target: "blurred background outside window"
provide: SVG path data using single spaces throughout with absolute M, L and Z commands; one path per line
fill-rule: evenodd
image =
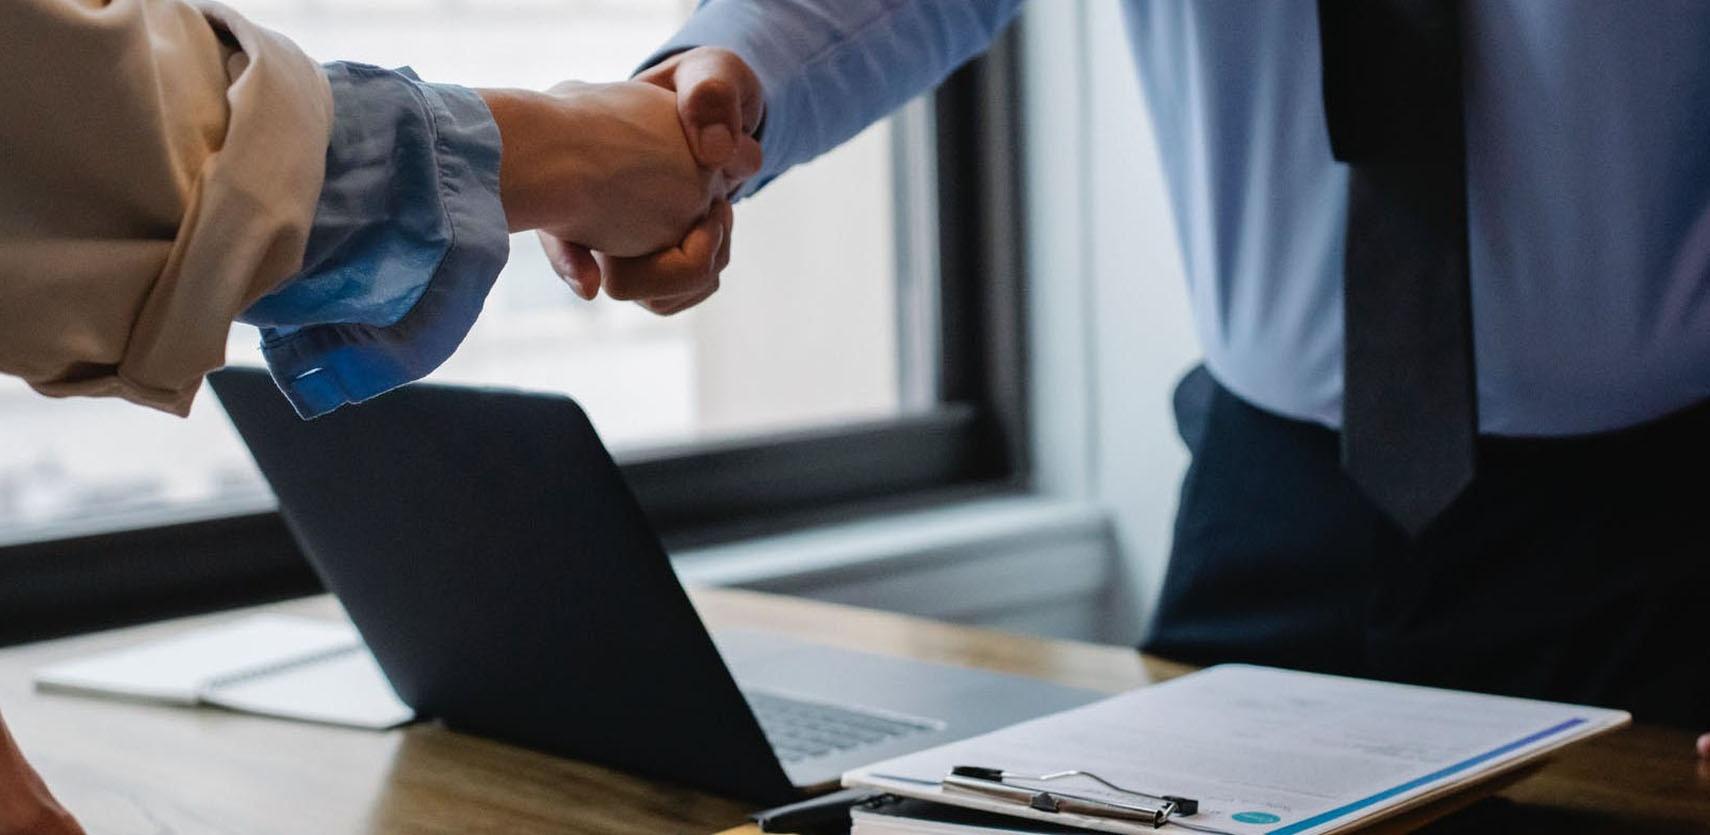
M 925 153 L 925 142 L 898 143 L 896 125 L 887 121 L 840 149 L 793 172 L 738 209 L 732 261 L 719 294 L 697 310 L 663 320 L 629 304 L 577 300 L 551 272 L 532 235 L 514 236 L 512 256 L 471 336 L 433 381 L 507 386 L 572 394 L 583 404 L 612 448 L 622 451 L 889 417 L 928 405 L 933 395 L 920 381 L 919 322 L 931 321 L 919 303 L 926 277 L 897 265 L 920 261 L 901 251 L 923 240 L 909 220 L 911 179 L 900 157 Z M 267 490 L 210 392 L 204 392 L 187 422 L 113 401 L 42 399 L 14 378 L 0 376 L 0 541 L 23 541 L 90 529 L 123 529 L 267 506 Z M 692 0 L 227 0 L 228 4 L 292 38 L 315 58 L 412 67 L 425 79 L 470 85 L 544 88 L 564 79 L 603 81 L 625 78 L 690 14 Z M 238 325 L 228 343 L 231 363 L 259 364 L 258 334 Z

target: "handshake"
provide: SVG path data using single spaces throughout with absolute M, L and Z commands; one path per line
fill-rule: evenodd
M 481 89 L 502 137 L 501 197 L 511 231 L 537 230 L 553 268 L 580 297 L 593 299 L 603 287 L 610 298 L 636 301 L 659 315 L 672 315 L 702 302 L 718 289 L 719 277 L 730 257 L 733 215 L 729 200 L 761 168 L 761 148 L 753 136 L 762 115 L 760 82 L 741 59 L 726 50 L 702 48 L 678 54 L 630 81 L 607 84 L 563 83 L 546 92 Z

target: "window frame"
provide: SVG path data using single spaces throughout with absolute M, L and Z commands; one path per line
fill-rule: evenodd
M 982 58 L 958 70 L 938 89 L 931 104 L 936 131 L 938 303 L 937 403 L 927 409 L 892 418 L 733 440 L 661 448 L 618 456 L 621 469 L 669 549 L 716 543 L 983 495 L 1024 491 L 1030 486 L 1026 415 L 1025 246 L 1022 225 L 1019 22 Z M 0 546 L 0 645 L 313 594 L 323 589 L 275 510 Z

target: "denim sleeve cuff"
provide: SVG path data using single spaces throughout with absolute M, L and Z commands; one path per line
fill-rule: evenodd
M 360 402 L 427 375 L 445 361 L 467 335 L 508 255 L 508 228 L 499 195 L 500 134 L 484 102 L 472 89 L 420 82 L 411 72 L 337 62 L 325 67 L 333 90 L 335 115 L 326 176 L 302 271 L 246 311 L 243 320 L 262 327 L 262 352 L 278 385 L 302 417 L 317 417 L 348 403 Z

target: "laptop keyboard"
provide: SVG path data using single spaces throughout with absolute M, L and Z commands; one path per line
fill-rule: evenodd
M 867 712 L 856 709 L 797 699 L 777 694 L 750 690 L 743 692 L 780 761 L 790 763 L 872 745 L 915 734 L 939 730 L 944 726 L 934 720 Z

